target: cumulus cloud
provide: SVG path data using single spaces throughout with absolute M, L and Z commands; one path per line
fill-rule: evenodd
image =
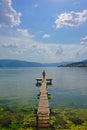
M 87 46 L 87 36 L 83 37 L 82 37 L 80 41 L 81 41 L 81 44 L 86 44 Z
M 79 26 L 83 23 L 87 21 L 87 10 L 86 9 L 81 12 L 77 12 L 71 11 L 70 13 L 66 13 L 66 12 L 59 15 L 56 20 L 55 22 L 56 26 L 56 28 L 60 28 L 64 26 L 74 27 L 78 27 Z
M 44 34 L 43 37 L 45 39 L 52 37 L 49 35 L 51 34 Z
M 35 36 L 31 34 L 30 34 L 28 30 L 26 29 L 17 29 L 17 33 L 18 31 L 22 36 L 26 36 L 32 38 Z
M 2 2 L 0 4 L 0 27 L 6 27 L 7 26 L 12 27 L 20 24 L 21 22 L 20 18 L 21 14 L 22 13 L 17 13 L 15 9 L 13 9 L 11 0 L 2 0 Z

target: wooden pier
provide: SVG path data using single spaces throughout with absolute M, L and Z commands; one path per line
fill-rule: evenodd
M 46 83 L 48 83 L 52 84 L 52 80 L 54 79 L 51 78 L 46 78 L 45 81 L 46 79 Z M 44 78 L 36 78 L 37 84 L 40 83 L 42 83 L 43 79 Z
M 43 128 L 49 127 L 50 115 L 50 109 L 48 99 L 47 85 L 47 81 L 50 81 L 48 80 L 52 81 L 51 77 L 50 79 L 45 79 L 37 78 L 37 80 L 36 78 L 37 82 L 41 81 L 40 82 L 42 81 L 40 88 L 40 94 L 39 103 L 37 111 L 37 123 L 38 127 Z

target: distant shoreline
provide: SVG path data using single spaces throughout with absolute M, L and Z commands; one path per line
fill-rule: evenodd
M 62 62 L 50 63 L 46 63 L 32 62 L 24 61 L 20 60 L 8 59 L 0 59 L 0 68 L 11 67 L 11 68 L 16 67 L 16 68 L 21 67 L 87 67 L 87 60 L 85 60 L 77 62 Z

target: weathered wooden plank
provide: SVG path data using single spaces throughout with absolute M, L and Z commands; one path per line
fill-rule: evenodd
M 46 90 L 46 91 L 48 90 L 44 87 L 40 87 L 40 92 L 42 90 Z
M 48 96 L 47 95 L 43 95 L 43 97 L 41 94 L 40 99 L 41 100 L 48 100 Z
M 49 116 L 50 112 L 49 110 L 47 111 L 39 111 L 39 109 L 37 115 L 38 113 L 38 117 L 41 116 Z
M 39 123 L 41 124 L 38 124 L 38 127 L 42 128 L 46 128 L 49 127 L 49 123 L 47 124 L 41 123 L 43 124 Z
M 41 124 L 48 124 L 49 122 L 49 120 L 44 119 L 42 120 L 38 120 L 38 123 Z
M 48 100 L 40 99 L 39 101 L 39 105 L 41 104 L 45 105 L 43 104 L 47 104 L 49 107 L 49 103 Z
M 49 107 L 49 102 L 48 104 L 47 100 L 42 100 L 40 101 L 39 102 L 39 106 Z
M 54 79 L 50 78 L 43 79 L 41 78 L 36 78 L 37 84 L 39 82 L 46 81 L 52 83 L 52 80 Z
M 49 104 L 47 100 L 40 100 L 39 103 L 39 107 L 46 107 L 44 108 L 49 107 Z
M 48 116 L 39 116 L 38 119 L 41 120 L 49 120 L 51 118 Z
M 43 78 L 36 78 L 36 80 L 44 81 L 43 80 Z M 50 80 L 54 80 L 51 78 L 46 78 L 46 81 Z

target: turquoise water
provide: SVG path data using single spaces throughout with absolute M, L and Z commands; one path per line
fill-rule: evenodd
M 53 78 L 53 84 L 48 86 L 48 91 L 52 96 L 53 97 L 49 100 L 50 104 L 51 107 L 60 106 L 62 105 L 63 106 L 78 108 L 87 108 L 87 68 L 79 68 L 75 67 L 71 68 L 65 67 L 66 68 L 59 67 L 61 68 L 55 67 L 45 67 L 47 68 L 37 67 L 31 67 L 27 68 L 10 68 L 0 69 L 0 105 L 9 105 L 13 106 L 18 105 L 31 105 L 33 104 L 38 105 L 38 102 L 37 95 L 39 92 L 39 87 L 36 86 L 36 83 L 35 78 L 42 77 L 42 72 L 44 68 L 46 70 L 46 77 L 50 77 Z

